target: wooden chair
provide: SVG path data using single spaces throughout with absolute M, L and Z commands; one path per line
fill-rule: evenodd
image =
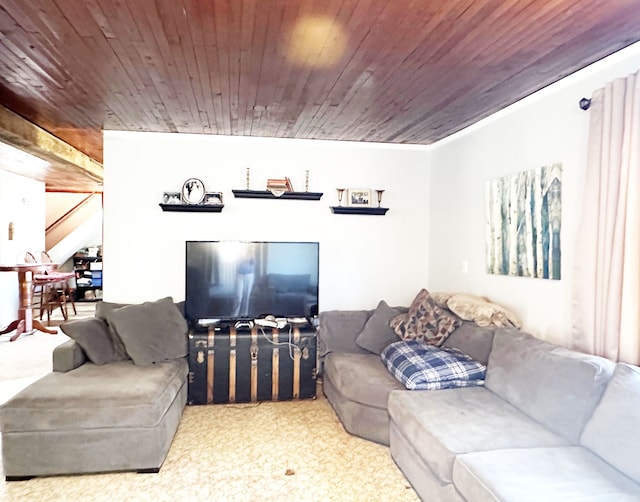
M 75 283 L 75 272 L 68 272 L 54 271 L 49 273 L 49 275 L 53 276 L 57 279 L 58 285 L 57 283 L 58 288 L 57 293 L 61 301 L 65 306 L 65 312 L 66 310 L 66 304 L 70 302 L 75 316 L 77 312 L 74 300 L 74 291 L 71 286 L 71 282 Z M 41 263 L 53 263 L 53 262 L 49 254 L 45 251 L 41 251 Z
M 50 318 L 55 308 L 60 308 L 64 320 L 68 319 L 67 303 L 70 301 L 75 315 L 77 313 L 69 285 L 69 280 L 74 277 L 74 272 L 68 272 L 48 271 L 43 273 L 34 274 L 32 285 L 32 302 L 33 308 L 39 310 L 39 317 L 42 321 L 45 312 L 47 316 L 47 325 L 50 325 Z M 31 252 L 24 253 L 24 263 L 53 263 L 47 252 L 41 252 L 41 259 L 39 262 Z

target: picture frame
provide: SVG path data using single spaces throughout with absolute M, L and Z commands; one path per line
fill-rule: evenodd
M 205 189 L 204 184 L 201 179 L 195 178 L 189 178 L 184 182 L 181 193 L 182 199 L 186 204 L 201 204 L 205 196 Z
M 162 202 L 164 204 L 170 204 L 174 205 L 181 204 L 182 200 L 180 192 L 165 192 L 163 193 Z
M 206 192 L 202 203 L 205 205 L 223 205 L 223 196 L 222 192 Z
M 349 188 L 347 195 L 347 205 L 350 207 L 370 207 L 372 199 L 372 189 L 354 188 Z

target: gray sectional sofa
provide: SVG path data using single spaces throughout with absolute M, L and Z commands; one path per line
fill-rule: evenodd
M 163 463 L 178 427 L 187 398 L 187 325 L 179 309 L 169 298 L 134 306 L 100 303 L 93 318 L 75 321 L 63 325 L 63 331 L 73 338 L 54 349 L 53 371 L 27 387 L 0 407 L 0 419 L 4 473 L 8 481 L 39 476 L 117 471 L 157 472 Z
M 463 322 L 447 339 L 444 345 L 458 348 L 487 365 L 485 386 L 435 390 L 406 390 L 385 367 L 376 347 L 363 348 L 362 337 L 373 323 L 380 329 L 381 319 L 375 319 L 377 311 L 332 311 L 320 313 L 319 345 L 324 392 L 347 430 L 355 435 L 390 446 L 390 455 L 423 500 L 463 501 L 640 500 L 640 462 L 636 459 L 640 446 L 640 368 L 573 351 L 543 341 L 514 328 L 482 328 L 471 322 Z

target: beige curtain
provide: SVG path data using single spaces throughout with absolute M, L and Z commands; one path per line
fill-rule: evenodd
M 636 364 L 640 363 L 640 100 L 640 71 L 626 78 L 616 80 L 594 93 L 591 100 L 587 167 L 582 214 L 577 236 L 574 273 L 573 314 L 572 338 L 575 348 L 614 360 Z

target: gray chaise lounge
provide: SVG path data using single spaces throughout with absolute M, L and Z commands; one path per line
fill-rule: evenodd
M 163 464 L 179 424 L 186 402 L 188 373 L 186 323 L 170 298 L 154 302 L 121 308 L 118 304 L 100 304 L 95 318 L 70 322 L 65 332 L 74 338 L 57 347 L 53 354 L 53 372 L 30 385 L 0 407 L 3 465 L 7 481 L 39 476 L 119 471 L 157 472 Z M 115 347 L 111 338 L 116 330 L 124 339 L 123 346 Z M 122 351 L 129 348 L 131 359 Z M 152 339 L 160 342 L 154 350 Z

